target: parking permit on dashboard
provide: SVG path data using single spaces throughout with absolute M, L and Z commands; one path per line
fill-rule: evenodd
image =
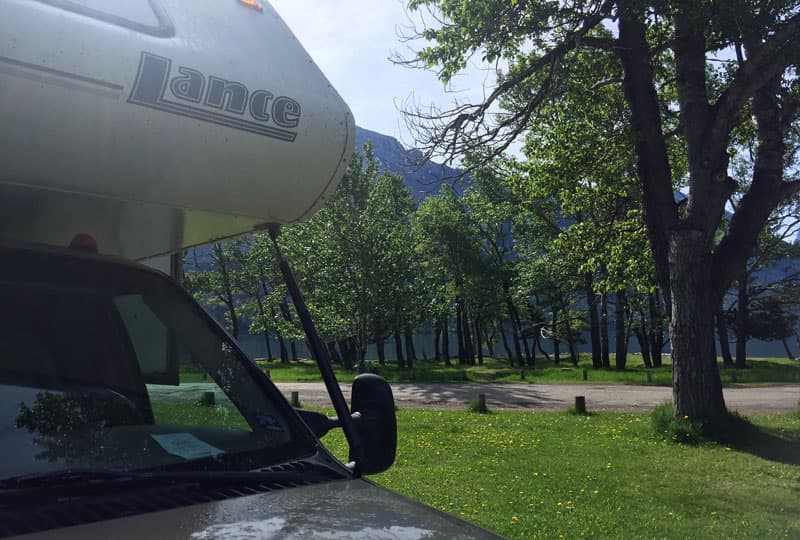
M 209 457 L 214 457 L 224 453 L 224 451 L 220 449 L 208 444 L 189 433 L 172 433 L 174 434 L 152 435 L 150 436 L 168 453 L 188 460 Z

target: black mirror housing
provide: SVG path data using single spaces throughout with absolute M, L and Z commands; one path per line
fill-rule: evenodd
M 380 473 L 388 469 L 395 461 L 397 445 L 397 426 L 394 399 L 389 383 L 378 375 L 365 373 L 357 376 L 353 382 L 351 392 L 351 412 L 360 414 L 360 418 L 356 421 L 356 427 L 362 448 L 362 460 L 351 454 L 349 459 L 356 462 L 361 474 L 367 475 Z

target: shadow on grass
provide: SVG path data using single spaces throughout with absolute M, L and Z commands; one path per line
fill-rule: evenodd
M 783 429 L 767 428 L 746 423 L 742 430 L 733 440 L 724 443 L 738 451 L 745 452 L 764 459 L 792 465 L 800 465 L 800 429 Z

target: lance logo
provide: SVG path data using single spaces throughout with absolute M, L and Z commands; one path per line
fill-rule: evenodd
M 301 115 L 301 108 L 298 102 L 286 96 L 275 97 L 273 93 L 266 90 L 251 91 L 242 83 L 204 74 L 192 68 L 180 66 L 172 73 L 172 60 L 142 51 L 136 78 L 128 102 L 195 119 L 292 143 L 297 135 L 292 129 L 298 126 Z

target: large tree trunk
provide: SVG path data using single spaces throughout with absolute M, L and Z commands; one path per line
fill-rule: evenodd
M 594 292 L 592 275 L 588 272 L 585 276 L 585 290 L 587 302 L 587 307 L 589 315 L 591 343 L 592 361 L 592 368 L 598 368 L 602 367 L 602 363 L 600 335 L 600 324 L 598 310 L 598 299 L 596 293 Z
M 701 231 L 679 230 L 673 233 L 670 248 L 670 280 L 672 299 L 672 315 L 670 325 L 670 334 L 672 347 L 673 395 L 676 415 L 702 420 L 713 420 L 725 415 L 726 411 L 719 371 L 715 356 L 714 314 L 720 300 L 716 295 L 711 270 L 710 254 L 706 237 Z
M 600 330 L 601 338 L 601 352 L 602 368 L 610 368 L 610 345 L 608 327 L 608 295 L 604 293 L 601 298 Z
M 737 310 L 735 319 L 736 329 L 736 357 L 735 364 L 736 368 L 746 368 L 746 352 L 748 337 L 748 311 L 749 305 L 748 282 L 748 277 L 746 273 L 742 273 L 738 280 L 738 291 Z
M 616 332 L 616 340 L 615 366 L 617 370 L 625 370 L 627 361 L 627 352 L 628 344 L 626 326 L 626 294 L 624 290 L 620 290 L 616 292 L 615 316 Z
M 723 360 L 723 365 L 729 368 L 734 366 L 733 359 L 731 354 L 726 320 L 722 305 L 720 305 L 715 314 L 718 338 L 720 345 L 720 350 Z

